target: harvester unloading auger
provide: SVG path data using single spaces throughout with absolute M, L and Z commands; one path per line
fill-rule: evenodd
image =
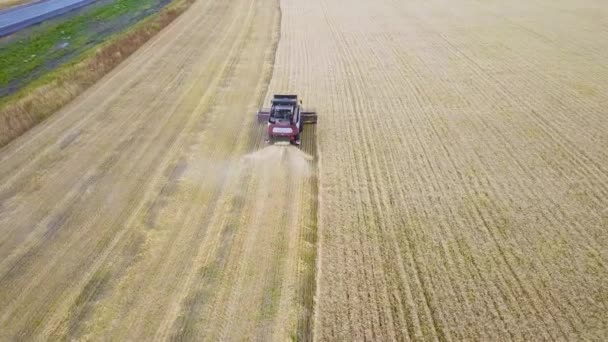
M 316 111 L 308 109 L 303 109 L 301 105 L 303 102 L 298 100 L 297 95 L 274 95 L 270 108 L 263 108 L 258 111 L 257 115 L 259 123 L 267 122 L 267 137 L 266 141 L 271 144 L 277 141 L 288 141 L 292 144 L 299 145 L 302 132 L 305 124 L 314 124 L 318 121 Z

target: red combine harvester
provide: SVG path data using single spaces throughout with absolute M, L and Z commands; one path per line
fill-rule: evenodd
M 311 123 L 313 124 L 317 122 L 317 113 L 313 110 L 306 110 L 301 107 L 302 100 L 298 101 L 297 95 L 275 95 L 271 101 L 271 108 L 263 108 L 258 111 L 257 115 L 259 123 L 267 122 L 267 132 L 268 136 L 266 141 L 271 144 L 278 141 L 288 141 L 292 144 L 299 145 L 302 132 L 305 124 Z

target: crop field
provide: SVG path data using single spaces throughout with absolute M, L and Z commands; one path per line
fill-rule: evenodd
M 69 340 L 499 340 L 606 340 L 608 333 L 608 10 L 603 1 L 345 0 L 198 0 L 181 16 L 81 97 L 0 150 L 0 340 L 62 339 Z M 264 127 L 256 123 L 254 112 L 276 93 L 296 93 L 320 114 L 317 126 L 306 126 L 302 148 L 264 145 Z
M 55 68 L 73 61 L 74 57 L 78 56 L 88 49 L 102 42 L 109 37 L 119 33 L 148 15 L 157 12 L 167 3 L 163 0 L 119 0 L 115 2 L 97 4 L 91 7 L 87 7 L 75 12 L 70 12 L 70 15 L 47 21 L 28 30 L 23 30 L 0 41 L 0 96 L 4 96 L 14 93 L 28 83 L 39 78 Z
M 0 156 L 0 228 L 0 340 L 48 337 L 55 339 L 107 339 L 126 340 L 223 338 L 285 339 L 302 331 L 311 331 L 312 294 L 309 288 L 298 286 L 301 277 L 311 277 L 315 266 L 308 256 L 316 245 L 308 242 L 315 231 L 315 146 L 312 138 L 302 150 L 278 146 L 262 150 L 263 130 L 255 125 L 254 113 L 265 97 L 278 37 L 279 9 L 275 1 L 225 1 L 197 1 L 191 9 L 119 68 L 70 105 L 5 148 Z
M 605 339 L 608 335 L 608 100 L 608 9 L 602 1 L 327 1 L 282 1 L 282 31 L 271 89 L 286 89 L 303 94 L 305 99 L 323 110 L 318 127 L 319 163 L 319 273 L 315 333 L 320 340 L 411 340 Z

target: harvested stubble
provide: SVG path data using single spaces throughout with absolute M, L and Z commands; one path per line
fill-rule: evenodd
M 26 339 L 109 340 L 201 340 L 235 339 L 282 340 L 311 329 L 312 291 L 300 283 L 314 279 L 314 238 L 309 237 L 316 227 L 314 173 L 314 140 L 307 139 L 307 155 L 289 146 L 258 151 L 263 147 L 263 129 L 255 124 L 255 111 L 265 97 L 278 39 L 279 18 L 278 3 L 272 0 L 201 0 L 114 70 L 62 110 L 0 150 L 0 340 Z
M 77 57 L 75 61 L 60 67 L 13 94 L 1 99 L 0 106 L 0 147 L 7 144 L 60 109 L 98 81 L 134 53 L 139 48 L 189 7 L 194 0 L 174 0 L 171 4 L 124 32 L 112 37 L 107 41 Z

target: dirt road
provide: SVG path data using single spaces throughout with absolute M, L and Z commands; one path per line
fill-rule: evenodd
M 65 109 L 0 151 L 0 340 L 43 338 L 133 340 L 223 338 L 287 339 L 311 324 L 312 290 L 299 285 L 315 268 L 307 260 L 314 243 L 307 241 L 316 228 L 314 211 L 315 181 L 314 139 L 301 151 L 291 147 L 262 148 L 262 130 L 254 124 L 254 113 L 265 97 L 277 43 L 280 18 L 278 3 L 273 0 L 200 1 L 146 46 Z
M 605 339 L 608 333 L 608 133 L 608 32 L 605 27 L 608 10 L 603 1 L 398 1 L 282 0 L 282 35 L 270 88 L 298 92 L 321 110 L 318 128 L 320 163 L 320 266 L 316 334 L 319 340 L 472 340 Z

